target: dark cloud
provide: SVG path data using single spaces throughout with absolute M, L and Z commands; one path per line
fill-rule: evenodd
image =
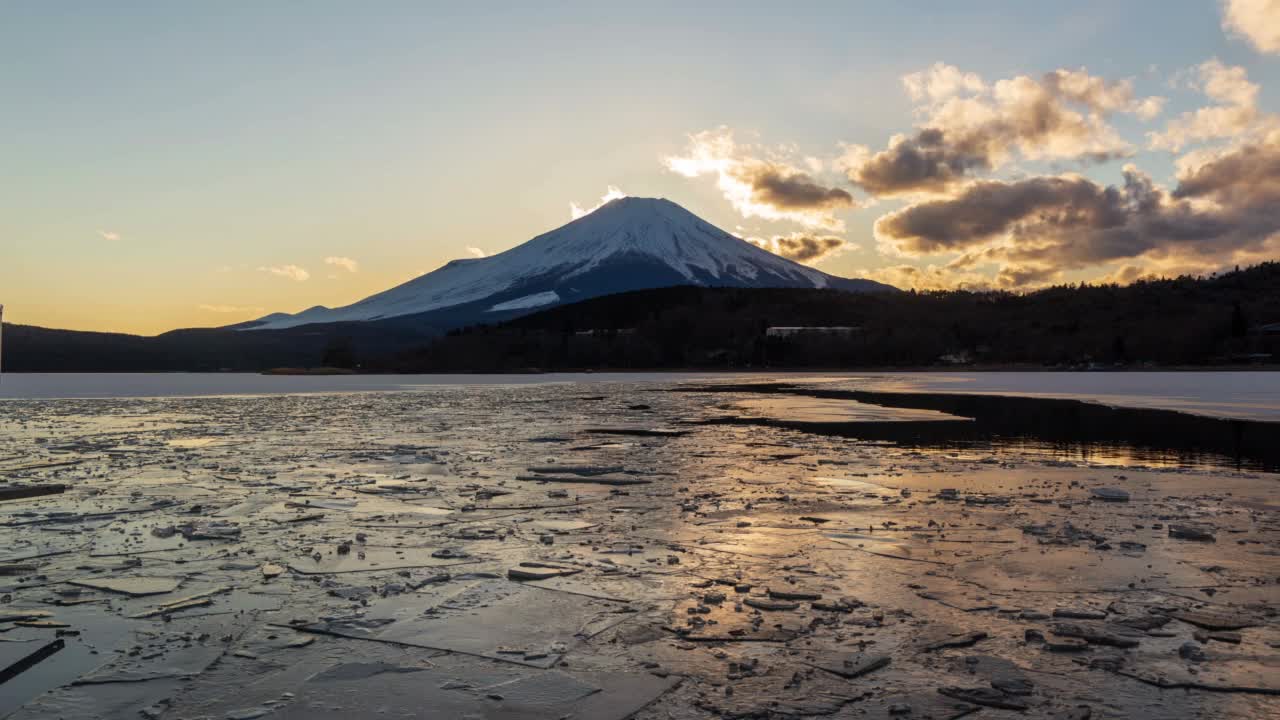
M 1251 205 L 1273 202 L 1280 197 L 1280 137 L 1273 143 L 1260 142 L 1245 145 L 1238 150 L 1222 156 L 1184 174 L 1173 194 L 1175 198 L 1206 198 L 1223 205 Z M 1275 212 L 1280 215 L 1280 207 L 1275 207 Z
M 897 140 L 889 148 L 870 157 L 865 163 L 849 170 L 849 181 L 874 196 L 888 196 L 924 192 L 941 193 L 968 179 L 974 171 L 989 171 L 1017 144 L 1034 147 L 1057 133 L 1059 145 L 1065 145 L 1068 137 L 1078 148 L 1069 155 L 1073 160 L 1095 164 L 1126 156 L 1129 151 L 1121 149 L 1090 149 L 1090 132 L 1078 122 L 1068 122 L 1054 105 L 1037 102 L 1024 109 L 1023 114 L 1013 115 L 972 130 L 949 130 L 933 127 L 922 129 L 913 136 Z
M 738 176 L 749 185 L 754 201 L 785 210 L 826 210 L 851 206 L 855 203 L 852 195 L 843 189 L 824 186 L 816 182 L 807 174 L 767 163 L 744 165 Z
M 1117 160 L 1124 159 L 1132 157 L 1133 153 L 1128 150 L 1118 150 L 1116 151 L 1106 151 L 1086 152 L 1073 159 L 1083 166 L 1103 164 Z
M 779 248 L 778 253 L 784 257 L 800 262 L 812 261 L 827 255 L 843 247 L 845 243 L 843 239 L 835 237 L 791 236 L 777 239 Z
M 958 261 L 964 268 L 984 261 L 1000 264 L 997 283 L 1008 286 L 1038 284 L 1054 279 L 1061 271 L 1138 258 L 1183 266 L 1200 261 L 1218 265 L 1236 253 L 1259 252 L 1273 236 L 1280 234 L 1280 137 L 1270 141 L 1241 146 L 1183 174 L 1176 189 L 1168 194 L 1135 168 L 1126 167 L 1123 186 L 1103 186 L 1083 177 L 1039 177 L 1013 182 L 983 181 L 970 184 L 953 197 L 910 205 L 877 220 L 876 232 L 881 241 L 906 255 L 924 255 L 942 252 L 964 252 Z
M 1041 285 L 1059 279 L 1061 272 L 1048 266 L 1027 266 L 1006 266 L 1001 268 L 995 279 L 995 285 L 1002 287 L 1022 287 L 1030 285 Z
M 783 257 L 799 262 L 814 262 L 843 250 L 847 244 L 843 238 L 834 236 L 817 236 L 805 234 L 794 234 L 785 236 L 776 236 L 769 239 L 749 238 L 750 242 Z
M 966 177 L 971 170 L 985 170 L 991 167 L 990 148 L 979 142 L 961 141 L 949 142 L 945 131 L 935 128 L 926 128 L 910 138 L 902 138 L 864 163 L 850 171 L 849 179 L 871 195 L 884 196 L 921 191 L 940 192 Z
M 915 204 L 881 218 L 876 224 L 876 233 L 891 240 L 901 252 L 918 255 L 940 252 L 968 250 L 1009 233 L 1024 222 L 1063 228 L 1083 226 L 1104 227 L 1124 222 L 1123 194 L 1115 188 L 1104 188 L 1082 177 L 1040 177 L 1016 182 L 986 181 L 975 182 L 955 197 Z

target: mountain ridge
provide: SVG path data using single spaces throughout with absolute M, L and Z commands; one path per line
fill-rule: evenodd
M 341 308 L 313 307 L 296 314 L 274 313 L 235 327 L 247 330 L 273 330 L 318 323 L 374 321 L 439 313 L 450 308 L 466 309 L 466 321 L 483 321 L 486 312 L 532 311 L 613 293 L 678 285 L 713 287 L 792 287 L 827 288 L 859 292 L 891 292 L 897 289 L 874 281 L 838 277 L 776 255 L 715 226 L 668 199 L 627 197 L 610 201 L 593 212 L 503 252 L 488 257 L 455 259 L 434 271 Z

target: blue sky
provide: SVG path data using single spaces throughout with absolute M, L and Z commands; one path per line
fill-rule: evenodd
M 921 198 L 873 198 L 850 181 L 836 163 L 846 143 L 878 152 L 928 119 L 904 89 L 903 77 L 943 63 L 991 82 L 1067 68 L 1131 87 L 1135 98 L 1165 97 L 1162 113 L 1150 120 L 1119 112 L 1105 121 L 1132 146 L 1128 156 L 1099 164 L 1011 156 L 983 174 L 1002 180 L 1073 172 L 1104 185 L 1122 183 L 1122 165 L 1132 162 L 1165 188 L 1177 184 L 1176 160 L 1197 147 L 1228 146 L 1239 137 L 1210 137 L 1176 152 L 1149 149 L 1145 134 L 1212 102 L 1186 82 L 1211 57 L 1243 70 L 1260 89 L 1256 105 L 1261 118 L 1279 110 L 1280 56 L 1222 28 L 1223 6 L 1212 0 L 1169 2 L 939 2 L 553 4 L 448 3 L 6 3 L 0 10 L 0 298 L 13 322 L 151 333 L 181 326 L 226 324 L 274 311 L 351 302 L 472 252 L 498 252 L 569 220 L 569 202 L 592 206 L 610 185 L 633 195 L 668 197 L 722 227 L 758 240 L 817 231 L 854 245 L 816 261 L 827 272 L 905 280 L 885 268 L 942 266 L 960 252 L 906 255 L 874 236 L 876 219 Z M 823 186 L 847 190 L 856 202 L 837 210 L 840 229 L 741 215 L 710 176 L 686 177 L 671 171 L 663 159 L 689 153 L 689 135 L 727 127 L 745 158 L 781 163 Z M 1054 280 L 1100 277 L 1150 260 L 1145 256 L 1066 268 Z M 997 278 L 1001 260 L 974 274 Z

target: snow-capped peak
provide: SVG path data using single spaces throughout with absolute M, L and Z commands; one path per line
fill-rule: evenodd
M 592 212 L 507 251 L 486 257 L 455 260 L 432 272 L 348 306 L 332 309 L 315 308 L 283 319 L 276 314 L 262 319 L 253 329 L 273 329 L 320 322 L 363 321 L 420 314 L 458 306 L 472 306 L 496 312 L 535 308 L 621 291 L 681 284 L 710 286 L 827 287 L 851 283 L 781 257 L 715 227 L 667 199 L 624 197 L 609 201 Z

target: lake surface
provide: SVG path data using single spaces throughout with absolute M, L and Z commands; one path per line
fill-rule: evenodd
M 0 691 L 0 718 L 21 720 L 163 717 L 408 718 L 434 706 L 439 717 L 707 718 L 763 717 L 783 706 L 811 716 L 879 718 L 955 716 L 940 687 L 991 687 L 1012 677 L 1032 692 L 999 697 L 1028 708 L 1025 717 L 1054 717 L 1091 704 L 1096 716 L 1175 720 L 1280 717 L 1280 618 L 1275 612 L 1280 540 L 1279 475 L 1233 447 L 1260 432 L 1264 448 L 1280 447 L 1280 426 L 1039 398 L 954 395 L 933 388 L 1038 393 L 1012 375 L 606 375 L 496 377 L 8 376 L 5 391 L 117 395 L 99 399 L 13 399 L 0 403 L 0 484 L 43 493 L 0 501 L 0 593 L 7 597 L 0 667 L 36 657 Z M 1162 377 L 1038 374 L 1036 382 L 1108 398 L 1146 382 L 1149 402 L 1186 401 L 1176 383 L 1195 380 L 1207 395 L 1220 392 L 1208 374 Z M 885 658 L 851 683 L 845 661 L 859 644 Z M 1240 635 L 1212 641 L 1201 632 L 1222 619 Z M 1205 659 L 1189 663 L 1180 652 L 1188 645 Z
M 407 391 L 445 387 L 541 385 L 555 383 L 665 382 L 685 380 L 708 380 L 726 376 L 715 373 L 608 373 L 479 375 L 367 375 L 303 376 L 266 375 L 247 373 L 31 373 L 5 375 L 0 382 L 0 399 L 109 398 L 140 398 L 303 394 Z
M 986 394 L 1086 400 L 1114 406 L 1173 410 L 1213 417 L 1270 421 L 1280 421 L 1280 371 L 1158 371 L 1154 372 L 983 372 L 887 373 L 868 376 L 880 386 L 864 388 L 885 391 Z
M 0 382 L 0 399 L 109 398 L 180 397 L 410 391 L 430 388 L 567 383 L 582 384 L 777 381 L 813 383 L 835 383 L 848 388 L 891 392 L 962 393 L 1076 399 L 1115 406 L 1176 410 L 1210 417 L 1280 421 L 1280 372 L 1232 371 L 1226 372 L 1012 372 L 766 373 L 587 373 L 500 375 L 420 375 L 276 376 L 216 373 L 200 374 L 8 374 Z

